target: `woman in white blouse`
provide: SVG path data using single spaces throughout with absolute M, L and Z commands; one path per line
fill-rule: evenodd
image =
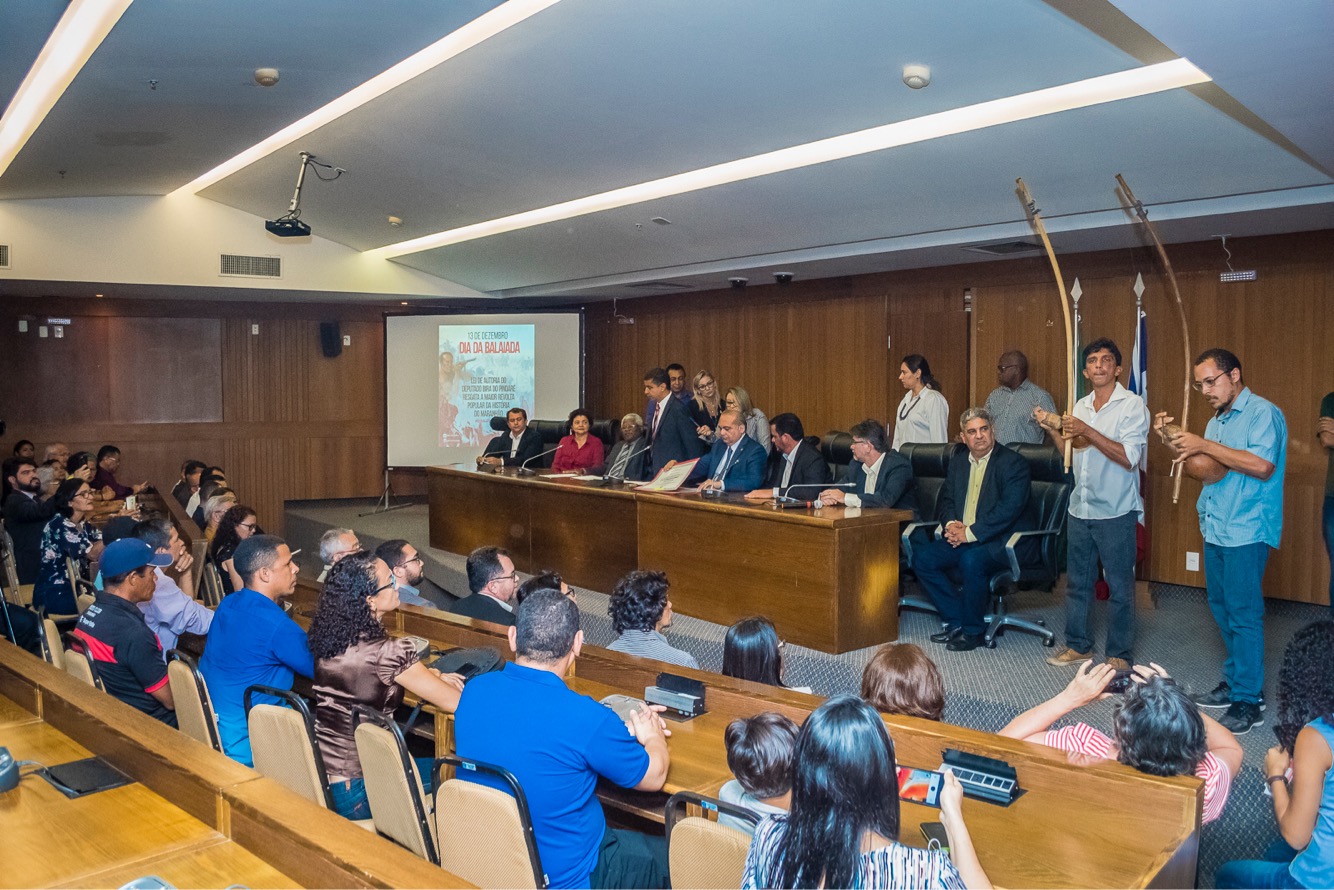
M 906 392 L 897 409 L 892 446 L 896 452 L 905 443 L 944 443 L 948 441 L 947 431 L 949 412 L 948 402 L 941 393 L 939 383 L 932 374 L 926 358 L 919 354 L 910 354 L 903 359 L 898 377 Z

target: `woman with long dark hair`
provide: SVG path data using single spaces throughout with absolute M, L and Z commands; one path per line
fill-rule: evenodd
M 33 594 L 33 606 L 43 614 L 71 615 L 79 611 L 65 559 L 72 559 L 83 576 L 88 577 L 90 561 L 98 558 L 102 550 L 101 532 L 92 526 L 88 519 L 94 509 L 94 492 L 90 484 L 82 478 L 68 478 L 59 487 L 53 497 L 56 512 L 43 529 L 40 542 L 40 564 Z
M 223 514 L 208 550 L 209 558 L 218 570 L 225 595 L 229 595 L 244 587 L 244 582 L 236 571 L 233 565 L 233 557 L 240 542 L 257 533 L 257 515 L 253 509 L 244 505 L 233 505 Z
M 330 781 L 335 811 L 352 820 L 371 818 L 355 737 L 355 707 L 362 704 L 390 716 L 403 700 L 405 690 L 449 713 L 456 709 L 464 681 L 458 674 L 443 675 L 421 664 L 414 642 L 407 638 L 389 638 L 381 618 L 399 606 L 389 566 L 373 553 L 361 551 L 344 557 L 330 569 L 308 632 L 308 644 L 315 661 L 313 690 L 316 698 L 316 735 Z M 431 760 L 420 759 L 417 768 L 429 792 Z
M 1278 722 L 1274 730 L 1280 744 L 1268 750 L 1264 766 L 1280 836 L 1267 850 L 1263 861 L 1236 860 L 1224 864 L 1214 876 L 1217 888 L 1334 887 L 1334 668 L 1334 621 L 1322 620 L 1299 630 L 1286 648 L 1278 682 Z
M 758 827 L 746 861 L 742 888 L 846 888 L 991 887 L 980 865 L 961 814 L 962 787 L 952 773 L 947 773 L 940 798 L 941 818 L 949 837 L 951 853 L 905 846 L 898 842 L 900 823 L 897 770 L 893 744 L 879 714 L 857 696 L 845 695 L 831 698 L 806 720 L 797 739 L 790 814 L 766 818 Z
M 948 441 L 948 425 L 949 409 L 947 401 L 941 393 L 939 381 L 933 376 L 927 359 L 919 354 L 908 354 L 902 361 L 898 379 L 906 392 L 897 409 L 896 416 L 892 421 L 894 432 L 891 446 L 896 452 L 905 443 L 943 443 Z
M 724 675 L 784 688 L 782 657 L 783 643 L 770 619 L 758 616 L 742 619 L 731 626 L 725 634 L 722 671 Z M 802 687 L 796 691 L 809 692 L 809 687 Z

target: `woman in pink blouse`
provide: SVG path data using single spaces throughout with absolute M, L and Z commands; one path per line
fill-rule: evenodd
M 552 463 L 553 473 L 587 471 L 602 467 L 604 462 L 604 447 L 600 438 L 590 434 L 591 420 L 589 413 L 584 408 L 577 408 L 569 414 L 569 427 L 572 432 L 560 441 Z

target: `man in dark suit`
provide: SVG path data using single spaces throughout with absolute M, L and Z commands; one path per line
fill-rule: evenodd
M 459 600 L 449 609 L 451 613 L 506 626 L 514 626 L 513 603 L 518 586 L 518 578 L 512 559 L 506 550 L 496 547 L 481 547 L 469 554 L 466 563 L 466 568 L 471 594 Z
M 540 455 L 542 451 L 541 438 L 537 431 L 528 428 L 528 417 L 525 409 L 516 407 L 509 410 L 506 417 L 509 432 L 494 438 L 488 443 L 483 453 L 478 459 L 478 466 L 522 466 L 528 461 Z
M 877 420 L 867 419 L 851 427 L 852 453 L 855 460 L 849 469 L 848 488 L 831 488 L 820 493 L 820 499 L 824 504 L 866 508 L 885 507 L 916 512 L 913 477 L 909 460 L 887 447 L 885 429 Z
M 690 477 L 690 481 L 701 481 L 701 490 L 748 492 L 760 484 L 763 477 L 767 453 L 763 446 L 745 434 L 745 422 L 739 410 L 725 410 L 719 417 L 716 430 L 718 439 L 709 452 L 699 461 Z
M 4 478 L 11 490 L 3 505 L 6 529 L 13 541 L 17 575 L 20 586 L 36 583 L 40 562 L 40 541 L 45 526 L 55 514 L 54 499 L 41 499 L 42 486 L 34 461 L 29 458 L 13 457 L 5 461 L 3 467 Z
M 661 368 L 654 368 L 645 373 L 644 380 L 644 392 L 648 399 L 657 405 L 648 429 L 650 444 L 649 476 L 653 477 L 669 463 L 693 459 L 701 455 L 704 446 L 698 437 L 695 426 L 683 404 L 671 394 L 668 373 Z
M 954 651 L 970 651 L 981 644 L 985 628 L 984 616 L 989 597 L 989 577 L 1008 564 L 1003 547 L 1011 534 L 1022 529 L 1022 515 L 1029 496 L 1031 475 L 1027 462 L 1017 453 L 996 442 L 990 413 L 976 406 L 965 411 L 961 419 L 962 438 L 968 450 L 952 457 L 938 505 L 938 514 L 944 527 L 943 536 L 914 550 L 913 568 L 920 584 L 936 606 L 946 627 L 931 639 Z M 952 580 L 955 574 L 961 578 L 961 585 Z
M 821 488 L 832 482 L 831 472 L 819 449 L 818 440 L 806 441 L 801 420 L 794 413 L 780 413 L 770 420 L 771 441 L 774 447 L 763 486 L 746 494 L 749 499 L 777 498 L 786 494 L 788 489 L 796 486 L 796 497 L 813 500 L 817 497 Z

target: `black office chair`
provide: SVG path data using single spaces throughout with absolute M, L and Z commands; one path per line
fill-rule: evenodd
M 819 448 L 824 459 L 829 466 L 834 483 L 840 483 L 846 481 L 848 476 L 850 464 L 853 460 L 851 449 L 852 441 L 852 434 L 845 431 L 831 430 L 819 439 Z

